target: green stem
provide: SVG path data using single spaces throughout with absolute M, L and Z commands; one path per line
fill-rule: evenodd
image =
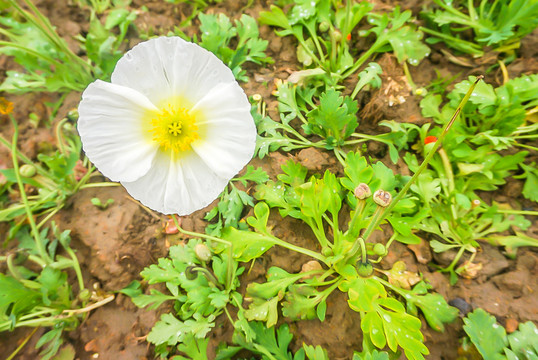
M 16 121 L 12 114 L 10 114 L 10 118 L 14 127 L 14 131 L 13 135 L 11 152 L 12 150 L 12 159 L 15 177 L 19 188 L 21 200 L 24 205 L 27 217 L 30 224 L 32 233 L 35 241 L 37 250 L 41 258 L 48 264 L 52 262 L 45 249 L 42 244 L 40 235 L 35 222 L 27 197 L 21 177 L 19 172 L 19 168 L 18 161 L 16 153 L 17 148 L 18 130 L 18 126 Z
M 362 221 L 363 217 L 363 213 L 366 205 L 366 200 L 357 199 L 357 205 L 355 211 L 351 220 L 349 223 L 348 228 L 346 235 L 351 231 L 353 231 L 354 228 L 357 221 Z M 358 236 L 360 234 L 353 234 Z
M 454 267 L 456 266 L 464 252 L 465 252 L 466 248 L 465 246 L 461 246 L 453 261 L 451 263 L 447 268 L 440 270 L 443 272 L 452 272 L 454 271 Z
M 79 292 L 81 292 L 85 288 L 82 274 L 79 262 L 77 257 L 73 250 L 69 246 L 65 246 L 64 248 L 71 258 L 72 260 L 72 266 L 75 271 L 77 277 L 79 288 Z
M 443 127 L 440 135 L 432 148 L 423 161 L 419 168 L 398 194 L 391 202 L 389 206 L 385 210 L 384 214 L 390 214 L 392 210 L 400 200 L 404 197 L 411 186 L 422 172 L 429 164 L 445 138 L 452 125 L 457 118 L 465 104 L 466 104 L 478 82 L 484 77 L 482 76 L 478 76 L 475 82 L 471 85 L 463 99 L 460 102 L 452 117 Z M 384 219 L 384 216 L 380 216 L 375 225 L 368 228 L 362 237 L 367 241 L 370 234 Z
M 343 167 L 347 166 L 346 165 L 345 158 L 346 156 L 344 152 L 339 148 L 334 148 L 334 152 L 336 157 Z
M 342 78 L 344 79 L 352 74 L 360 68 L 368 59 L 373 54 L 388 41 L 387 37 L 382 34 L 370 48 L 358 59 L 350 69 L 346 71 L 342 74 Z
M 412 78 L 406 61 L 404 61 L 402 65 L 404 70 L 405 75 L 408 83 L 410 86 L 414 95 L 415 92 L 417 87 Z
M 448 193 L 453 220 L 455 220 L 458 218 L 455 205 L 454 191 L 455 191 L 454 175 L 453 174 L 452 165 L 446 153 L 443 148 L 439 148 L 439 152 L 445 172 L 446 178 L 448 185 Z
M 516 142 L 515 144 L 514 142 L 514 145 L 524 148 L 530 149 L 533 150 L 538 151 L 538 147 L 530 146 L 531 145 L 521 144 Z
M 32 337 L 38 329 L 39 328 L 34 328 L 34 329 L 22 342 L 11 354 L 8 358 L 4 359 L 7 360 L 12 360 L 19 352 L 27 343 Z
M 264 234 L 271 239 L 269 240 L 271 241 L 275 244 L 293 251 L 304 254 L 320 261 L 324 263 L 326 263 L 326 258 L 320 254 L 316 252 L 288 243 L 270 234 Z
M 503 209 L 498 209 L 497 211 L 498 213 L 511 214 L 525 215 L 534 216 L 538 216 L 538 211 L 524 210 Z
M 120 186 L 120 183 L 110 182 L 100 182 L 98 183 L 90 183 L 81 185 L 79 188 L 80 189 L 94 188 L 101 187 L 116 187 Z

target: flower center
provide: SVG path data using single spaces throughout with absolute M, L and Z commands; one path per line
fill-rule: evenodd
M 178 107 L 169 104 L 160 110 L 151 120 L 151 127 L 150 131 L 152 135 L 152 140 L 158 143 L 160 147 L 164 150 L 172 149 L 175 153 L 188 150 L 192 142 L 199 138 L 198 131 L 195 121 L 195 116 L 191 115 L 186 108 Z

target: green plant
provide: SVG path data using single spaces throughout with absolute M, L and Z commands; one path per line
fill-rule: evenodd
M 538 4 L 532 0 L 509 0 L 493 1 L 481 0 L 476 7 L 476 2 L 468 1 L 459 1 L 433 0 L 439 8 L 426 10 L 423 14 L 429 21 L 430 28 L 420 27 L 422 31 L 433 36 L 425 41 L 432 43 L 443 41 L 447 46 L 476 57 L 483 56 L 488 47 L 499 52 L 509 52 L 519 48 L 521 38 L 533 31 L 538 24 Z M 469 41 L 459 34 L 471 29 L 473 38 Z
M 298 41 L 297 54 L 298 59 L 307 67 L 315 67 L 302 73 L 306 77 L 322 75 L 327 88 L 333 87 L 357 71 L 375 53 L 393 50 L 400 62 L 407 61 L 413 65 L 417 65 L 420 60 L 429 54 L 429 48 L 420 41 L 423 34 L 410 24 L 411 16 L 411 11 L 400 12 L 399 7 L 389 14 L 377 14 L 371 12 L 373 5 L 367 2 L 355 3 L 351 1 L 346 2 L 323 0 L 315 1 L 297 1 L 286 14 L 282 9 L 275 5 L 271 5 L 271 11 L 260 13 L 259 22 L 281 28 L 276 33 L 280 36 L 293 35 Z M 350 43 L 353 34 L 359 23 L 367 15 L 369 24 L 373 26 L 369 29 L 360 31 L 359 36 L 375 35 L 376 41 L 355 61 L 355 54 Z
M 474 346 L 483 358 L 488 360 L 501 359 L 508 359 L 510 360 L 523 359 L 529 360 L 538 358 L 538 346 L 536 342 L 538 331 L 534 323 L 530 321 L 519 324 L 519 330 L 507 335 L 505 329 L 497 323 L 495 317 L 483 310 L 478 308 L 464 318 L 465 325 L 463 327 L 468 336 L 469 343 L 465 338 L 462 348 L 467 351 L 470 347 Z
M 19 244 L 18 248 L 4 256 L 0 256 L 0 261 L 5 262 L 8 270 L 7 274 L 0 273 L 0 331 L 10 331 L 19 327 L 44 327 L 50 329 L 42 335 L 36 344 L 36 348 L 42 348 L 40 355 L 42 359 L 47 360 L 56 354 L 63 342 L 62 333 L 76 328 L 87 315 L 90 310 L 110 302 L 115 297 L 100 298 L 85 288 L 78 260 L 70 244 L 69 230 L 61 232 L 53 221 L 50 237 L 48 227 L 38 233 L 32 221 L 31 231 L 26 227 L 19 230 L 16 235 Z M 78 289 L 74 291 L 68 281 L 67 269 L 72 269 L 76 273 Z M 67 257 L 60 254 L 61 248 L 69 255 Z M 36 272 L 36 265 L 40 268 Z
M 227 253 L 219 255 L 214 254 L 206 244 L 197 239 L 192 239 L 185 245 L 177 245 L 170 248 L 169 258 L 160 258 L 158 264 L 152 265 L 142 271 L 141 275 L 147 283 L 152 284 L 164 283 L 171 295 L 167 295 L 156 289 L 151 289 L 149 295 L 142 294 L 139 282 L 134 282 L 122 292 L 132 297 L 134 304 L 140 307 L 156 308 L 166 301 L 171 300 L 175 303 L 176 316 L 165 312 L 149 334 L 147 340 L 156 345 L 156 353 L 163 357 L 174 351 L 172 347 L 185 342 L 187 338 L 204 339 L 215 323 L 216 317 L 225 312 L 230 316 L 226 308 L 228 302 L 240 307 L 241 296 L 235 291 L 239 284 L 237 277 L 244 271 L 244 267 L 238 267 L 238 262 Z
M 92 204 L 102 210 L 103 210 L 107 209 L 110 205 L 114 203 L 114 200 L 109 198 L 105 203 L 102 203 L 100 199 L 96 197 L 95 197 L 90 200 Z
M 233 24 L 227 16 L 221 13 L 217 15 L 200 13 L 198 16 L 200 23 L 200 39 L 195 35 L 192 40 L 195 43 L 212 52 L 228 66 L 232 71 L 237 80 L 246 82 L 248 79 L 246 72 L 242 67 L 247 61 L 258 65 L 273 62 L 273 60 L 264 54 L 268 44 L 267 40 L 263 40 L 259 36 L 258 26 L 255 19 L 245 14 L 243 14 L 239 20 L 235 20 Z M 183 32 L 176 28 L 176 33 L 187 40 L 192 41 Z
M 526 170 L 523 175 L 531 182 L 524 185 L 523 192 L 524 197 L 533 197 L 534 167 L 523 164 L 528 151 L 502 155 L 497 152 L 514 146 L 531 147 L 524 142 L 537 137 L 538 126 L 524 124 L 536 105 L 536 77 L 532 75 L 510 80 L 504 85 L 495 89 L 490 85 L 479 82 L 468 104 L 461 111 L 461 120 L 455 123 L 452 130 L 447 136 L 445 145 L 431 161 L 431 168 L 423 172 L 411 188 L 421 201 L 420 209 L 416 214 L 428 214 L 422 220 L 414 225 L 416 230 L 424 231 L 437 236 L 429 242 L 435 252 L 457 250 L 457 254 L 451 264 L 444 271 L 450 272 L 452 283 L 457 280 L 456 273 L 467 272 L 466 265 L 456 268 L 465 251 L 472 253 L 470 263 L 474 258 L 481 239 L 504 245 L 511 251 L 520 246 L 536 246 L 536 240 L 517 232 L 517 236 L 500 234 L 512 228 L 527 229 L 531 223 L 521 215 L 536 215 L 536 212 L 500 209 L 495 203 L 488 205 L 478 196 L 477 191 L 492 191 L 506 183 L 506 178 L 522 167 Z M 475 78 L 456 84 L 454 90 L 446 97 L 450 100 L 441 108 L 441 95 L 430 93 L 421 102 L 422 112 L 425 117 L 433 117 L 434 121 L 443 124 L 446 116 L 454 111 Z M 417 142 L 413 147 L 424 156 L 442 131 L 427 124 L 421 127 L 411 124 L 404 125 L 386 122 L 394 131 L 406 133 L 408 141 Z M 407 153 L 402 157 L 412 172 L 417 171 L 419 164 L 415 154 Z
M 0 211 L 0 221 L 13 222 L 7 240 L 11 239 L 25 221 L 34 216 L 42 216 L 40 222 L 36 224 L 37 229 L 43 227 L 58 211 L 64 207 L 66 200 L 80 189 L 98 186 L 116 186 L 111 183 L 87 183 L 95 170 L 85 160 L 80 162 L 81 146 L 80 140 L 70 120 L 66 117 L 56 125 L 56 135 L 58 150 L 38 154 L 37 161 L 33 161 L 22 153 L 17 147 L 18 135 L 18 125 L 14 117 L 10 114 L 15 131 L 11 142 L 0 136 L 0 142 L 10 150 L 12 157 L 13 169 L 0 169 L 0 173 L 5 177 L 5 182 L 0 189 L 0 201 L 3 205 Z M 18 166 L 20 161 L 24 162 L 23 166 Z M 33 192 L 27 196 L 28 190 Z M 6 196 L 13 193 L 12 197 Z
M 245 191 L 239 189 L 233 184 L 239 182 L 245 187 L 248 181 L 260 184 L 268 180 L 267 173 L 260 168 L 255 169 L 252 165 L 248 165 L 244 174 L 238 177 L 231 179 L 227 188 L 220 194 L 218 204 L 210 211 L 206 215 L 203 219 L 213 222 L 207 226 L 206 233 L 215 236 L 220 236 L 223 228 L 231 226 L 240 229 L 245 229 L 248 227 L 242 216 L 245 206 L 254 206 L 254 199 Z
M 22 1 L 30 10 L 25 10 L 16 0 L 7 0 L 11 6 L 8 10 L 8 15 L 0 18 L 0 23 L 4 26 L 0 31 L 8 40 L 0 41 L 0 53 L 15 57 L 15 61 L 23 67 L 24 71 L 7 71 L 7 78 L 0 86 L 0 91 L 15 93 L 23 93 L 33 91 L 62 92 L 75 91 L 81 91 L 96 78 L 104 79 L 108 78 L 121 54 L 119 50 L 123 43 L 128 27 L 136 17 L 135 13 L 124 8 L 116 8 L 108 13 L 104 26 L 92 11 L 90 29 L 86 38 L 79 36 L 83 48 L 87 53 L 88 60 L 84 60 L 70 49 L 64 39 L 59 36 L 49 21 L 35 6 L 30 0 Z M 121 34 L 115 35 L 112 31 L 116 26 Z M 115 0 L 114 4 L 123 3 Z
M 280 122 L 275 121 L 261 112 L 254 113 L 259 136 L 257 143 L 257 155 L 262 159 L 268 152 L 280 149 L 287 151 L 311 147 L 333 150 L 339 161 L 344 164 L 345 148 L 356 147 L 368 141 L 378 141 L 388 146 L 391 159 L 395 164 L 399 158 L 398 149 L 406 143 L 401 134 L 389 133 L 377 135 L 369 135 L 355 132 L 359 125 L 356 114 L 359 106 L 352 96 L 342 96 L 341 92 L 331 89 L 322 93 L 318 100 L 314 96 L 316 89 L 308 86 L 301 87 L 285 82 L 279 86 L 276 94 L 280 113 Z M 361 86 L 355 89 L 359 89 L 367 85 L 376 87 L 380 85 L 379 72 L 379 66 L 375 63 L 370 63 L 369 67 L 359 74 Z M 295 129 L 290 122 L 298 118 L 302 124 L 303 133 Z

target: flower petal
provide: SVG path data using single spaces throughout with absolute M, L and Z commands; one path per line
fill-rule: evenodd
M 143 117 L 149 111 L 157 111 L 155 107 L 146 97 L 135 90 L 118 85 L 112 84 L 98 80 L 89 85 L 83 94 L 79 109 L 78 131 L 81 137 L 83 148 L 87 156 L 104 175 L 114 181 L 134 181 L 144 175 L 150 168 L 158 148 L 144 132 Z
M 194 105 L 193 110 L 203 112 L 204 120 L 196 123 L 204 137 L 192 144 L 192 148 L 212 171 L 222 177 L 230 179 L 239 172 L 252 157 L 255 149 L 256 141 L 256 128 L 250 112 L 250 105 L 246 96 L 240 86 L 235 82 L 217 85 L 204 97 Z
M 186 215 L 205 207 L 215 200 L 227 184 L 229 179 L 218 176 L 198 158 L 197 154 L 192 153 L 179 159 L 171 157 L 166 153 L 158 153 L 151 168 L 145 176 L 133 182 L 121 182 L 131 196 L 150 208 L 164 214 L 171 214 Z
M 216 84 L 220 82 L 230 82 L 235 81 L 233 74 L 227 66 L 213 54 L 197 45 L 186 41 L 178 37 L 159 37 L 136 45 L 119 60 L 112 75 L 112 83 L 123 85 L 137 90 L 148 97 L 158 107 L 163 101 L 167 101 L 174 96 L 184 97 L 193 103 L 206 94 Z

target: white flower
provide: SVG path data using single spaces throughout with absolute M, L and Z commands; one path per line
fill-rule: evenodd
M 138 44 L 120 59 L 111 77 L 111 83 L 98 80 L 88 86 L 83 94 L 79 109 L 78 129 L 86 155 L 102 173 L 113 181 L 119 181 L 131 195 L 148 207 L 165 214 L 187 215 L 206 206 L 216 198 L 235 174 L 251 159 L 255 148 L 256 130 L 250 111 L 250 104 L 244 92 L 235 80 L 231 70 L 212 54 L 199 46 L 185 41 L 178 37 L 161 37 Z

